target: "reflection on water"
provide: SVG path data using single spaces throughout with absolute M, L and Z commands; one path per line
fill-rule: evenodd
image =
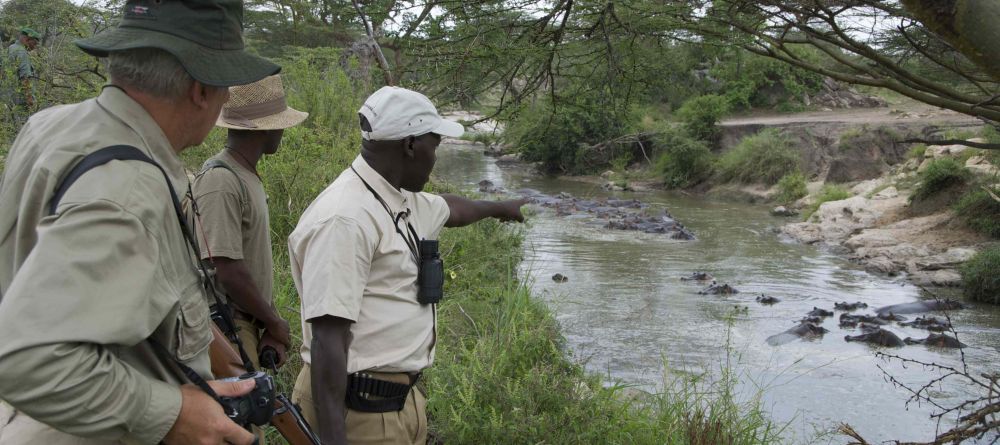
M 793 443 L 844 443 L 843 437 L 821 436 L 845 421 L 871 441 L 930 439 L 937 428 L 930 406 L 913 404 L 904 409 L 909 393 L 886 382 L 877 364 L 901 381 L 917 387 L 938 375 L 928 371 L 877 360 L 871 347 L 842 340 L 859 332 L 838 328 L 836 318 L 827 319 L 823 326 L 831 331 L 817 341 L 798 341 L 772 348 L 764 339 L 789 328 L 815 306 L 832 310 L 835 302 L 863 301 L 873 308 L 919 299 L 920 290 L 900 280 L 868 274 L 842 259 L 818 249 L 781 240 L 773 230 L 788 220 L 771 217 L 765 208 L 664 192 L 636 194 L 616 192 L 615 198 L 636 198 L 666 210 L 697 234 L 698 241 L 674 241 L 658 235 L 608 230 L 557 216 L 540 208 L 529 224 L 523 268 L 534 280 L 534 293 L 545 300 L 554 311 L 573 354 L 593 372 L 653 389 L 662 380 L 665 365 L 674 370 L 717 371 L 726 355 L 727 341 L 743 379 L 739 391 L 746 400 L 762 392 L 763 403 L 776 421 L 789 424 L 788 440 Z M 502 169 L 471 146 L 441 146 L 435 176 L 469 191 L 483 178 L 509 190 L 532 188 L 548 194 L 567 192 L 579 197 L 597 197 L 610 195 L 592 184 L 536 177 L 514 169 Z M 963 342 L 971 346 L 963 351 L 973 369 L 995 369 L 1000 355 L 1000 309 L 978 305 L 951 315 Z M 740 294 L 728 297 L 697 295 L 703 284 L 680 281 L 680 277 L 701 269 L 740 290 Z M 959 364 L 960 352 L 912 346 L 894 351 L 917 360 L 953 365 Z M 949 402 L 963 401 L 970 388 L 956 383 L 941 386 L 936 394 Z M 900 336 L 926 337 L 928 331 L 892 326 L 888 328 Z M 774 306 L 758 305 L 753 299 L 762 292 L 782 299 Z M 570 278 L 567 283 L 555 283 L 549 278 L 557 272 Z M 749 308 L 733 317 L 735 305 Z

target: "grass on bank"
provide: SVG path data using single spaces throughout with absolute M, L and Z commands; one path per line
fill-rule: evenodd
M 920 183 L 916 188 L 911 198 L 914 201 L 924 200 L 937 193 L 953 186 L 963 184 L 969 179 L 971 175 L 969 171 L 965 168 L 964 164 L 955 159 L 948 157 L 944 157 L 935 160 L 930 163 L 924 171 L 920 172 L 919 177 Z
M 790 172 L 800 170 L 801 157 L 791 146 L 788 140 L 776 129 L 768 129 L 742 139 L 737 146 L 722 155 L 717 164 L 717 172 L 722 180 L 746 183 L 763 183 L 769 185 L 775 184 L 784 176 Z
M 993 238 L 1000 239 L 1000 204 L 992 195 L 1000 196 L 1000 187 L 983 186 L 978 188 L 974 188 L 966 194 L 955 204 L 954 209 L 956 213 L 964 222 L 970 228 Z
M 803 211 L 804 220 L 808 221 L 812 216 L 820 207 L 824 202 L 837 201 L 847 199 L 851 197 L 851 193 L 848 190 L 841 186 L 829 184 L 824 186 L 816 197 L 815 202 L 808 206 Z
M 996 304 L 1000 304 L 1000 273 L 996 273 L 1000 270 L 1000 246 L 993 246 L 978 253 L 961 267 L 961 274 L 963 279 L 965 296 L 973 300 Z
M 778 181 L 777 186 L 778 192 L 775 198 L 779 203 L 788 204 L 808 195 L 807 182 L 805 177 L 799 170 L 784 176 Z

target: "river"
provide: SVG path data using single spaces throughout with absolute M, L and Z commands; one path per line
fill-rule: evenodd
M 873 346 L 845 342 L 844 336 L 860 332 L 838 328 L 836 317 L 827 319 L 822 326 L 830 330 L 822 339 L 769 346 L 764 339 L 791 327 L 815 306 L 832 310 L 835 302 L 866 302 L 871 308 L 854 313 L 871 313 L 873 308 L 920 299 L 921 291 L 904 280 L 870 274 L 829 252 L 781 239 L 774 229 L 790 220 L 770 216 L 765 207 L 669 192 L 609 193 L 587 182 L 544 178 L 518 168 L 500 168 L 476 146 L 444 144 L 439 148 L 435 177 L 468 191 L 485 178 L 510 191 L 528 187 L 552 195 L 563 191 L 578 197 L 635 198 L 668 211 L 697 235 L 697 241 L 674 241 L 660 235 L 608 230 L 538 208 L 528 224 L 522 272 L 531 277 L 534 293 L 549 305 L 558 320 L 572 355 L 593 372 L 652 391 L 662 382 L 665 370 L 717 374 L 727 359 L 740 381 L 736 389 L 741 400 L 761 399 L 762 406 L 779 425 L 785 425 L 788 444 L 845 443 L 847 438 L 830 434 L 840 422 L 847 422 L 874 444 L 889 439 L 930 440 L 939 426 L 929 416 L 935 411 L 931 405 L 905 404 L 910 393 L 887 382 L 879 364 L 897 379 L 916 388 L 940 374 L 921 368 L 877 359 Z M 970 310 L 956 311 L 951 316 L 962 341 L 970 346 L 962 351 L 971 370 L 996 371 L 1000 360 L 1000 308 L 975 304 Z M 960 351 L 909 346 L 889 352 L 922 361 L 957 367 L 961 363 Z M 741 291 L 730 297 L 697 295 L 704 285 L 678 279 L 695 271 L 707 271 Z M 955 404 L 970 396 L 970 386 L 958 380 L 948 380 L 932 392 L 944 404 Z M 926 338 L 928 331 L 894 326 L 887 327 L 901 337 Z M 774 306 L 759 305 L 754 298 L 762 292 L 782 299 Z M 558 284 L 550 278 L 558 272 L 569 280 Z M 747 307 L 737 313 L 733 306 Z

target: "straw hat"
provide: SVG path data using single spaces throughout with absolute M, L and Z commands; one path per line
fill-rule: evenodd
M 287 106 L 285 95 L 280 76 L 273 75 L 251 84 L 230 87 L 230 99 L 224 106 L 216 124 L 220 127 L 232 129 L 255 130 L 272 130 L 283 129 L 298 125 L 308 117 L 308 113 L 296 110 Z

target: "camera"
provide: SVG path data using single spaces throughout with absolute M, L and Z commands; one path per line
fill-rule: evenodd
M 417 295 L 419 304 L 434 304 L 440 302 L 443 295 L 444 273 L 443 262 L 440 257 L 438 249 L 438 240 L 424 240 L 419 241 L 420 262 L 417 281 L 418 287 L 418 293 Z
M 268 424 L 271 419 L 276 395 L 276 388 L 272 377 L 263 372 L 248 373 L 238 377 L 223 379 L 223 381 L 231 381 L 256 380 L 256 385 L 250 393 L 239 397 L 220 397 L 220 401 L 228 417 L 236 423 L 242 426 L 254 425 L 261 426 Z

